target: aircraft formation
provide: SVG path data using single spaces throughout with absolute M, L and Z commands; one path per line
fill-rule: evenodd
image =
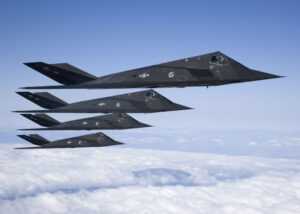
M 149 88 L 151 89 L 136 92 L 101 98 L 71 103 L 68 103 L 47 92 L 39 92 L 33 93 L 26 91 L 16 93 L 45 109 L 43 110 L 23 110 L 14 112 L 22 113 L 21 115 L 43 127 L 41 128 L 19 129 L 23 130 L 115 130 L 150 127 L 152 125 L 145 124 L 136 120 L 126 113 L 150 113 L 183 110 L 187 110 L 192 108 L 175 103 L 158 93 L 152 88 L 202 86 L 206 87 L 268 79 L 281 78 L 279 76 L 251 69 L 228 57 L 220 52 L 214 52 L 206 54 L 136 69 L 121 72 L 104 76 L 98 78 L 67 63 L 53 64 L 49 64 L 42 62 L 37 62 L 23 63 L 27 66 L 61 84 L 53 86 L 36 86 L 24 87 L 21 89 L 112 89 L 135 88 Z M 71 148 L 80 147 L 100 147 L 124 144 L 110 138 L 101 132 L 97 133 L 58 140 L 54 141 L 50 141 L 36 134 L 18 136 L 37 146 L 34 147 L 24 147 L 19 149 Z M 60 122 L 44 113 L 103 113 L 104 115 L 62 122 Z

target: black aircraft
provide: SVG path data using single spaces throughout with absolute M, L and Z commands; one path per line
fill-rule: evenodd
M 215 86 L 236 83 L 277 78 L 282 77 L 279 76 L 251 69 L 241 64 L 220 52 L 215 52 L 207 54 L 164 63 L 145 67 L 126 71 L 104 76 L 98 78 L 81 70 L 66 63 L 56 64 L 50 64 L 39 62 L 23 63 L 27 66 L 64 85 L 48 86 L 41 86 L 25 87 L 22 89 L 96 89 L 129 88 L 146 88 L 169 87 L 207 86 Z
M 151 126 L 140 122 L 131 117 L 125 113 L 114 113 L 93 117 L 75 120 L 64 122 L 60 122 L 46 114 L 20 114 L 30 120 L 42 126 L 47 128 L 41 128 L 19 129 L 20 130 L 88 130 L 111 129 L 125 129 L 136 128 L 151 127 Z
M 69 138 L 53 141 L 49 141 L 46 139 L 36 134 L 26 135 L 17 135 L 20 137 L 29 142 L 38 146 L 39 147 L 27 147 L 15 148 L 18 149 L 40 149 L 61 148 L 66 148 L 87 147 L 100 147 L 118 145 L 124 144 L 123 143 L 116 141 L 107 136 L 101 132 L 100 132 L 98 133 L 97 133 L 85 135 Z
M 191 108 L 181 105 L 172 102 L 155 91 L 151 89 L 143 91 L 108 97 L 90 100 L 78 102 L 73 103 L 69 104 L 62 100 L 54 96 L 47 92 L 36 93 L 24 92 L 17 92 L 18 94 L 40 106 L 49 110 L 40 110 L 18 111 L 14 111 L 21 113 L 31 112 L 58 113 L 124 113 L 150 113 L 159 112 L 191 109 Z

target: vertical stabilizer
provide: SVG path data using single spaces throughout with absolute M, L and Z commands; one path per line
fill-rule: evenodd
M 17 135 L 21 138 L 33 144 L 40 146 L 44 145 L 50 142 L 46 139 L 37 134 L 32 134 L 28 136 L 26 135 Z
M 46 114 L 21 114 L 21 115 L 30 120 L 40 125 L 45 127 L 49 127 L 51 126 L 60 124 L 60 122 L 55 119 L 51 117 Z
M 62 100 L 47 92 L 40 92 L 36 93 L 26 92 L 15 92 L 18 94 L 29 100 L 43 108 L 50 109 L 61 107 L 66 105 L 69 104 Z

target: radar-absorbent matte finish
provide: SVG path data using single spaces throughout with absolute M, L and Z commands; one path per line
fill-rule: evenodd
M 109 137 L 101 132 L 85 135 L 69 138 L 58 140 L 53 141 L 49 141 L 46 139 L 36 134 L 26 135 L 17 135 L 21 138 L 35 145 L 37 145 L 37 147 L 27 147 L 15 148 L 18 149 L 43 149 L 58 148 L 62 148 L 93 147 L 100 147 L 118 145 L 124 144 L 122 143 L 114 140 Z
M 114 96 L 90 100 L 72 103 L 68 104 L 65 102 L 48 93 L 39 93 L 21 92 L 17 92 L 18 94 L 40 106 L 49 110 L 38 110 L 16 111 L 22 113 L 28 112 L 59 113 L 149 113 L 170 111 L 183 110 L 191 109 L 191 108 L 181 105 L 174 103 L 166 98 L 155 91 L 151 89 L 152 90 L 147 90 L 138 92 L 130 93 Z
M 113 113 L 99 116 L 80 119 L 63 122 L 60 122 L 45 114 L 21 114 L 26 118 L 44 127 L 45 128 L 41 128 L 19 129 L 20 130 L 105 130 L 110 129 L 114 130 L 119 129 L 127 129 L 136 128 L 151 127 L 150 125 L 142 123 L 136 120 L 127 114 L 125 113 Z
M 206 54 L 182 59 L 165 63 L 153 65 L 103 76 L 98 78 L 70 65 L 66 63 L 60 64 L 49 64 L 41 62 L 24 63 L 29 67 L 64 85 L 50 86 L 38 86 L 24 87 L 24 89 L 101 89 L 124 88 L 146 88 L 169 87 L 209 86 L 214 86 L 260 80 L 279 78 L 279 76 L 251 69 L 243 65 L 220 52 L 215 52 Z

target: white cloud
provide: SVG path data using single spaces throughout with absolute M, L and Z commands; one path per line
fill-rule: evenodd
M 215 153 L 233 155 L 247 155 L 264 157 L 285 158 L 295 158 L 300 159 L 300 142 L 299 140 L 300 132 L 269 131 L 261 130 L 207 130 L 191 129 L 161 129 L 161 127 L 154 127 L 145 129 L 124 130 L 121 132 L 113 131 L 106 131 L 105 133 L 112 138 L 125 143 L 124 147 L 150 149 L 171 150 L 192 152 Z M 75 131 L 66 131 L 57 133 L 52 132 L 42 133 L 43 136 L 50 140 L 54 140 L 73 136 L 87 134 L 83 131 L 79 132 Z M 5 140 L 8 142 L 16 142 L 17 137 L 12 135 L 16 133 L 4 133 L 0 131 L 0 139 Z M 254 146 L 255 143 L 248 144 L 252 141 L 257 142 L 257 146 Z M 18 142 L 24 142 L 20 138 Z
M 258 158 L 243 156 L 235 156 L 168 151 L 134 149 L 118 147 L 79 149 L 49 150 L 33 150 L 23 151 L 10 149 L 15 145 L 8 145 L 2 144 L 0 148 L 0 210 L 4 213 L 158 213 L 299 213 L 300 207 L 300 161 L 296 160 Z
M 189 141 L 188 139 L 183 138 L 179 138 L 178 137 L 177 142 L 181 143 L 185 143 Z
M 257 146 L 258 144 L 258 143 L 254 141 L 250 141 L 249 144 L 251 146 Z
M 223 139 L 215 138 L 216 139 L 212 139 L 212 141 L 220 145 L 225 145 Z
M 218 138 L 214 138 L 216 139 L 213 139 L 214 142 L 221 143 L 223 142 L 223 140 Z
M 289 140 L 300 142 L 300 137 L 287 137 L 288 141 Z

